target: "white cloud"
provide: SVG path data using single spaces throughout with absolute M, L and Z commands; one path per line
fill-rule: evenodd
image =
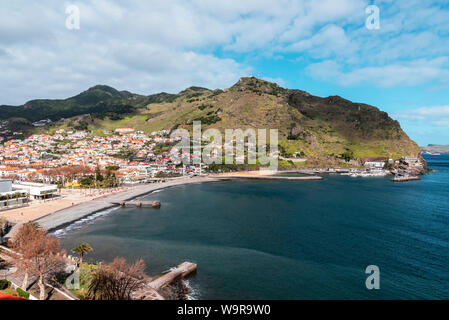
M 314 58 L 327 58 L 332 55 L 347 55 L 356 51 L 356 46 L 348 37 L 345 33 L 344 29 L 333 24 L 329 24 L 320 30 L 311 37 L 297 42 L 290 45 L 286 48 L 287 51 L 302 52 L 307 52 Z
M 313 34 L 315 27 L 322 27 L 328 24 L 337 23 L 337 22 L 344 23 L 353 22 L 357 20 L 363 20 L 364 14 L 364 9 L 367 5 L 367 1 L 363 1 L 357 0 L 353 1 L 349 0 L 326 0 L 322 1 L 309 1 L 303 2 L 303 4 L 297 12 L 297 15 L 286 31 L 280 36 L 280 41 L 292 42 L 305 37 L 310 36 Z
M 397 112 L 392 115 L 395 118 L 401 120 L 423 123 L 426 122 L 430 124 L 438 126 L 449 127 L 449 106 L 434 106 L 432 107 L 425 107 Z
M 376 1 L 381 10 L 381 30 L 371 31 L 365 28 L 365 8 L 372 1 L 364 0 L 333 0 L 317 1 L 295 0 L 231 0 L 223 1 L 195 0 L 145 1 L 133 0 L 118 2 L 103 0 L 79 0 L 73 3 L 80 7 L 81 27 L 80 31 L 66 30 L 65 25 L 65 7 L 73 2 L 44 0 L 32 2 L 17 0 L 0 2 L 0 103 L 20 104 L 33 97 L 66 97 L 99 83 L 112 85 L 118 88 L 148 94 L 162 90 L 174 92 L 191 85 L 223 88 L 232 85 L 240 76 L 250 74 L 250 57 L 260 57 L 266 60 L 287 57 L 284 61 L 302 61 L 292 67 L 309 65 L 307 71 L 314 77 L 348 86 L 368 83 L 383 87 L 400 86 L 411 86 L 431 81 L 448 83 L 449 41 L 445 35 L 449 32 L 448 13 L 439 3 Z
M 441 57 L 430 60 L 422 59 L 405 62 L 373 67 L 364 67 L 358 68 L 345 72 L 343 66 L 333 61 L 328 60 L 307 66 L 307 71 L 314 77 L 327 81 L 334 81 L 342 85 L 349 86 L 364 83 L 373 84 L 379 87 L 408 86 L 413 86 L 432 81 L 445 81 L 449 75 L 449 58 L 445 57 Z
M 199 14 L 194 5 L 181 1 L 161 2 L 133 1 L 119 4 L 101 0 L 94 1 L 80 1 L 76 3 L 80 7 L 81 19 L 81 27 L 79 31 L 65 29 L 65 5 L 70 2 L 56 4 L 51 1 L 32 3 L 17 1 L 0 3 L 0 104 L 21 104 L 32 98 L 64 98 L 78 93 L 95 84 L 105 84 L 143 94 L 148 94 L 161 91 L 177 92 L 191 85 L 198 85 L 213 88 L 221 88 L 229 86 L 236 82 L 239 77 L 249 75 L 252 69 L 229 58 L 220 58 L 200 48 L 225 41 L 231 35 L 229 31 L 224 32 L 220 21 Z

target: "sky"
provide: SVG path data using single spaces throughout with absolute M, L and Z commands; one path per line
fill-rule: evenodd
M 339 95 L 350 100 L 374 105 L 397 119 L 408 135 L 420 145 L 435 144 L 449 144 L 449 6 L 446 1 L 405 0 L 394 1 L 336 0 L 307 1 L 299 0 L 190 0 L 140 1 L 82 0 L 76 1 L 46 0 L 32 1 L 18 0 L 12 1 L 0 0 L 0 104 L 19 105 L 36 98 L 67 98 L 99 83 L 145 95 L 163 91 L 175 93 L 193 85 L 214 89 L 231 87 L 240 77 L 253 75 L 279 84 L 284 87 L 304 90 L 319 96 Z

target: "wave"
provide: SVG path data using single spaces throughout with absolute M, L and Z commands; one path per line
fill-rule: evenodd
M 64 238 L 68 233 L 73 231 L 78 230 L 88 225 L 92 224 L 98 219 L 105 216 L 118 209 L 120 207 L 113 207 L 115 208 L 110 208 L 93 214 L 76 221 L 61 229 L 56 230 L 50 234 L 58 238 Z
M 186 300 L 199 300 L 200 294 L 199 289 L 195 287 L 192 283 L 190 279 L 181 279 L 182 282 L 185 287 L 187 288 L 188 292 L 185 296 L 186 298 Z M 167 270 L 162 272 L 162 274 L 165 274 L 169 272 L 177 269 L 177 267 L 172 267 Z
M 184 285 L 185 285 L 189 292 L 186 296 L 186 299 L 189 300 L 199 300 L 200 295 L 199 290 L 192 285 L 190 280 L 188 279 L 183 279 Z

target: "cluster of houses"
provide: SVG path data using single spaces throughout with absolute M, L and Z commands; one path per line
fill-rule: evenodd
M 359 163 L 363 166 L 370 169 L 382 169 L 384 168 L 386 163 L 389 163 L 394 164 L 394 160 L 387 157 L 366 157 L 368 158 L 363 158 L 359 159 Z
M 176 142 L 169 137 L 169 131 L 165 130 L 158 131 L 148 134 L 129 128 L 119 128 L 112 132 L 106 132 L 102 135 L 93 135 L 85 131 L 67 131 L 63 129 L 56 131 L 54 135 L 44 134 L 31 136 L 23 140 L 17 139 L 10 140 L 0 145 L 0 178 L 11 177 L 19 180 L 50 181 L 46 174 L 49 169 L 70 166 L 81 166 L 90 168 L 92 172 L 98 167 L 102 169 L 114 166 L 116 176 L 126 183 L 144 182 L 161 174 L 172 175 L 190 175 L 201 174 L 202 165 L 181 165 L 187 156 L 192 158 L 195 154 L 184 154 L 180 157 L 175 157 L 169 152 L 154 153 L 154 148 L 159 144 L 168 144 Z
M 114 168 L 114 173 L 121 183 L 137 183 L 148 182 L 155 178 L 163 176 L 198 175 L 207 167 L 194 159 L 201 158 L 201 151 L 190 150 L 186 151 L 172 148 L 180 139 L 172 139 L 168 130 L 155 131 L 149 134 L 130 128 L 118 128 L 113 131 L 103 131 L 103 135 L 94 135 L 86 131 L 73 131 L 61 129 L 52 134 L 33 135 L 25 139 L 12 139 L 0 144 L 0 178 L 8 178 L 20 181 L 46 182 L 50 183 L 55 181 L 54 177 L 48 177 L 48 170 L 64 167 L 78 167 L 88 168 L 91 172 L 86 174 L 91 174 L 97 169 Z M 398 162 L 385 157 L 360 158 L 358 164 L 370 170 L 384 170 L 387 164 L 394 166 L 401 164 L 411 167 L 417 167 L 421 166 L 419 159 L 414 157 L 405 157 Z M 226 145 L 222 146 L 218 143 L 214 146 L 213 142 L 208 146 L 212 146 L 211 158 L 220 158 Z M 248 148 L 248 156 L 252 148 L 251 141 L 235 141 Z M 237 163 L 244 160 L 242 154 L 234 159 Z M 171 147 L 172 154 L 167 148 L 157 148 L 159 144 Z
M 414 168 L 418 168 L 422 167 L 422 163 L 418 157 L 410 156 L 405 156 L 398 160 L 390 159 L 386 157 L 371 157 L 359 159 L 359 163 L 363 166 L 370 169 L 376 169 L 378 170 L 386 168 L 386 164 L 390 164 L 393 168 L 402 165 L 412 169 Z

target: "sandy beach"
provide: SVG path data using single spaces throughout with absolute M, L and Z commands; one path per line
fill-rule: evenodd
M 231 172 L 214 175 L 214 176 L 219 177 L 225 177 L 223 178 L 230 177 L 259 177 L 263 176 L 263 177 L 275 175 L 275 174 L 279 173 L 278 171 L 270 170 L 254 170 L 252 171 L 243 171 Z
M 319 176 L 309 175 L 304 177 L 300 176 L 295 177 L 283 176 L 277 175 L 283 173 L 300 173 L 297 171 L 284 171 L 264 170 L 259 171 L 247 171 L 233 172 L 214 175 L 217 179 L 255 179 L 278 180 L 299 180 L 303 181 L 308 180 L 322 180 L 323 178 Z
M 63 189 L 57 196 L 51 199 L 44 200 L 35 200 L 30 202 L 28 206 L 20 207 L 8 210 L 0 211 L 0 217 L 3 217 L 14 223 L 24 223 L 36 220 L 42 217 L 60 210 L 74 206 L 79 204 L 85 202 L 104 197 L 110 195 L 120 193 L 129 190 L 129 187 L 123 187 L 125 188 L 96 190 Z

